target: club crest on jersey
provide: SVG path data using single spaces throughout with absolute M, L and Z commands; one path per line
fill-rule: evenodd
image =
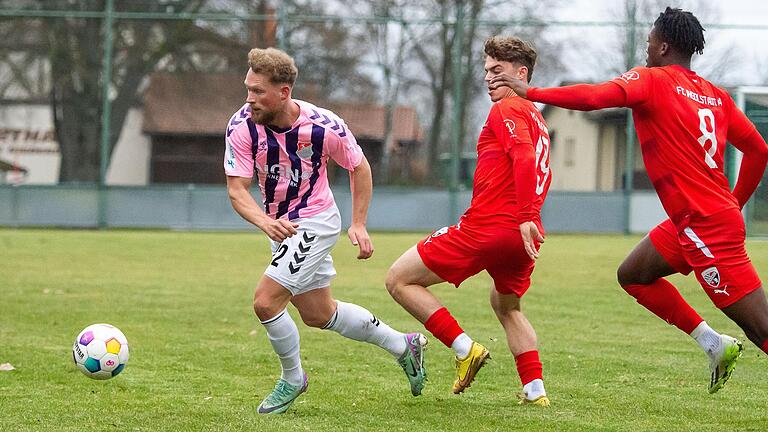
M 721 279 L 717 268 L 713 266 L 704 270 L 701 274 L 702 277 L 705 282 L 712 287 L 715 288 L 719 287 Z
M 509 132 L 512 137 L 516 137 L 515 130 L 516 126 L 514 122 L 514 121 L 508 119 L 504 119 L 504 122 Z
M 624 73 L 619 77 L 619 78 L 623 80 L 625 83 L 629 83 L 631 81 L 638 80 L 640 77 L 638 72 L 636 71 L 628 71 Z
M 307 159 L 311 157 L 313 153 L 312 145 L 311 142 L 298 142 L 297 151 L 297 153 L 300 158 Z
M 267 148 L 267 143 L 266 141 L 262 141 L 258 143 L 257 151 L 265 151 Z

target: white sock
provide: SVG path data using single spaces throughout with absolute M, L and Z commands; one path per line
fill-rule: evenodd
M 711 357 L 719 354 L 721 347 L 721 335 L 715 331 L 703 320 L 689 335 L 694 338 L 704 351 Z
M 395 330 L 377 318 L 369 310 L 354 304 L 337 301 L 337 309 L 333 316 L 323 328 L 334 331 L 345 337 L 358 341 L 368 342 L 384 349 L 397 359 L 407 348 L 404 334 Z
M 542 396 L 546 396 L 546 393 L 542 379 L 535 379 L 528 383 L 523 386 L 523 391 L 527 400 L 534 400 Z
M 473 340 L 465 333 L 461 333 L 452 343 L 451 347 L 456 354 L 456 358 L 463 359 L 468 356 L 472 346 Z
M 264 326 L 273 349 L 279 357 L 282 369 L 282 373 L 281 378 L 293 385 L 299 385 L 303 384 L 303 380 L 304 372 L 301 366 L 300 353 L 300 341 L 297 326 L 289 314 L 286 309 L 281 312 L 276 316 L 268 320 L 261 322 Z

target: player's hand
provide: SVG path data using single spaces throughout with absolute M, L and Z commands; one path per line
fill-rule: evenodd
M 348 235 L 352 244 L 359 247 L 359 253 L 357 257 L 359 259 L 367 259 L 371 257 L 374 251 L 373 245 L 365 226 L 361 224 L 352 224 L 348 230 Z
M 526 252 L 532 260 L 536 260 L 539 256 L 537 245 L 544 242 L 544 238 L 539 231 L 538 228 L 534 222 L 529 221 L 523 223 L 519 226 L 523 242 Z
M 298 224 L 284 219 L 278 219 L 266 218 L 258 224 L 258 227 L 272 240 L 279 243 L 283 242 L 287 238 L 291 237 L 297 233 Z
M 517 95 L 527 99 L 527 91 L 529 87 L 527 83 L 523 80 L 515 78 L 503 73 L 502 73 L 492 78 L 489 82 L 489 89 L 494 90 L 500 87 L 508 87 L 512 89 Z

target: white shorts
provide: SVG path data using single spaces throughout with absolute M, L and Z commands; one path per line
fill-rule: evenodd
M 287 289 L 295 296 L 315 289 L 328 287 L 336 273 L 330 253 L 337 241 L 341 230 L 341 220 L 338 208 L 334 205 L 328 209 L 316 215 L 304 218 L 300 218 L 293 221 L 298 224 L 297 234 L 280 243 L 270 240 L 272 252 L 272 259 L 265 272 L 267 276 L 279 283 Z

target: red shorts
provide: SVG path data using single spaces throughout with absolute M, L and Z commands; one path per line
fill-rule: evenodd
M 513 294 L 520 298 L 530 286 L 530 278 L 534 268 L 534 262 L 525 252 L 519 228 L 510 226 L 500 227 L 489 220 L 481 227 L 460 221 L 459 224 L 439 229 L 417 244 L 417 250 L 422 260 L 427 267 L 442 279 L 451 283 L 458 287 L 464 280 L 486 269 L 494 281 L 495 289 L 502 294 Z M 544 233 L 542 227 L 537 223 L 542 234 Z
M 733 209 L 705 217 L 688 219 L 678 228 L 668 219 L 657 226 L 649 233 L 649 237 L 654 246 L 674 270 L 686 275 L 692 271 L 714 304 L 721 309 L 731 305 L 762 285 L 759 277 L 746 252 L 745 245 L 745 226 L 741 212 Z

